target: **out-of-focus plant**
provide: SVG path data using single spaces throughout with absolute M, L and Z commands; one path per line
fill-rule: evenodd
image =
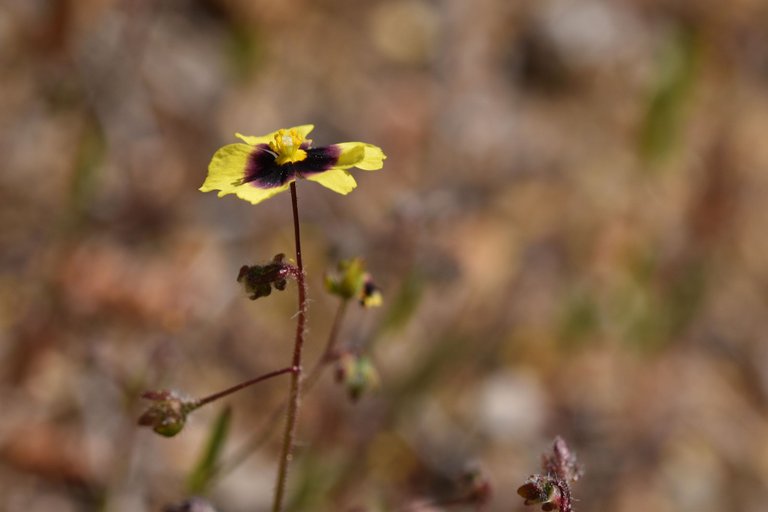
M 690 92 L 695 84 L 700 50 L 700 40 L 693 28 L 683 25 L 673 29 L 663 43 L 659 57 L 656 81 L 650 95 L 644 121 L 640 133 L 640 154 L 648 163 L 655 164 L 660 163 L 675 149 L 680 137 L 679 131 L 684 119 L 686 103 L 691 96 Z
M 356 401 L 361 397 L 363 393 L 371 389 L 376 388 L 379 384 L 379 375 L 371 361 L 368 357 L 348 352 L 340 355 L 337 363 L 336 374 L 336 380 L 345 387 L 351 400 Z
M 345 300 L 357 299 L 362 306 L 367 307 L 373 307 L 380 306 L 382 302 L 382 296 L 380 291 L 373 281 L 371 275 L 365 271 L 365 266 L 363 260 L 358 258 L 348 260 L 344 260 L 339 263 L 337 274 L 326 274 L 325 279 L 325 287 L 329 293 L 336 295 Z

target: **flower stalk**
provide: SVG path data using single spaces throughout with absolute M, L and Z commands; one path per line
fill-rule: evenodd
M 290 187 L 292 206 L 296 254 L 296 259 L 298 270 L 296 277 L 298 290 L 298 313 L 292 365 L 295 370 L 292 374 L 288 408 L 284 433 L 272 512 L 282 512 L 288 469 L 292 458 L 301 396 L 302 360 L 307 310 L 305 273 L 302 258 L 297 196 L 295 182 L 291 182 Z

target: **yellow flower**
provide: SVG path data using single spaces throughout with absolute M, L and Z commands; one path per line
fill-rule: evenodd
M 348 194 L 358 185 L 347 169 L 354 167 L 364 170 L 377 170 L 383 168 L 383 161 L 386 157 L 379 147 L 361 142 L 347 142 L 316 148 L 311 147 L 311 140 L 307 138 L 314 125 L 304 125 L 287 129 L 282 129 L 264 136 L 235 135 L 245 143 L 230 144 L 219 149 L 214 155 L 209 165 L 207 177 L 200 190 L 204 192 L 218 190 L 218 197 L 234 193 L 240 198 L 254 204 L 258 203 L 288 189 L 291 183 L 300 178 L 314 181 L 340 194 Z

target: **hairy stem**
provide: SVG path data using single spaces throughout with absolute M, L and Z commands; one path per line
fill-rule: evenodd
M 332 355 L 335 349 L 339 333 L 349 300 L 342 299 L 337 310 L 323 353 L 302 383 L 301 391 L 304 395 L 311 390 L 319 379 L 323 371 L 332 361 Z M 252 454 L 266 443 L 278 422 L 287 409 L 288 400 L 276 410 L 259 433 L 254 437 L 228 461 L 216 470 L 217 478 L 236 468 Z
M 268 379 L 287 373 L 297 371 L 296 367 L 287 367 L 282 369 L 274 371 L 246 381 L 198 400 L 195 406 L 198 408 L 228 395 L 236 392 L 249 386 Z
M 306 285 L 301 250 L 297 195 L 295 182 L 291 182 L 290 186 L 292 205 L 296 253 L 296 258 L 298 269 L 297 281 L 298 289 L 298 303 L 299 309 L 297 318 L 296 335 L 293 354 L 292 367 L 296 369 L 292 374 L 287 415 L 274 500 L 272 508 L 273 512 L 282 512 L 288 470 L 293 454 L 294 442 L 300 403 L 302 368 L 301 368 L 307 310 L 306 291 Z

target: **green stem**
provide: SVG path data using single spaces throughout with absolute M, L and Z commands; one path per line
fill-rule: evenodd
M 292 205 L 296 253 L 296 257 L 298 269 L 297 281 L 298 289 L 298 303 L 299 309 L 298 314 L 292 366 L 295 370 L 292 374 L 289 401 L 276 487 L 272 512 L 282 512 L 289 464 L 293 456 L 294 442 L 300 403 L 302 370 L 301 366 L 304 341 L 307 308 L 305 275 L 303 266 L 301 248 L 296 185 L 293 181 L 290 186 Z

